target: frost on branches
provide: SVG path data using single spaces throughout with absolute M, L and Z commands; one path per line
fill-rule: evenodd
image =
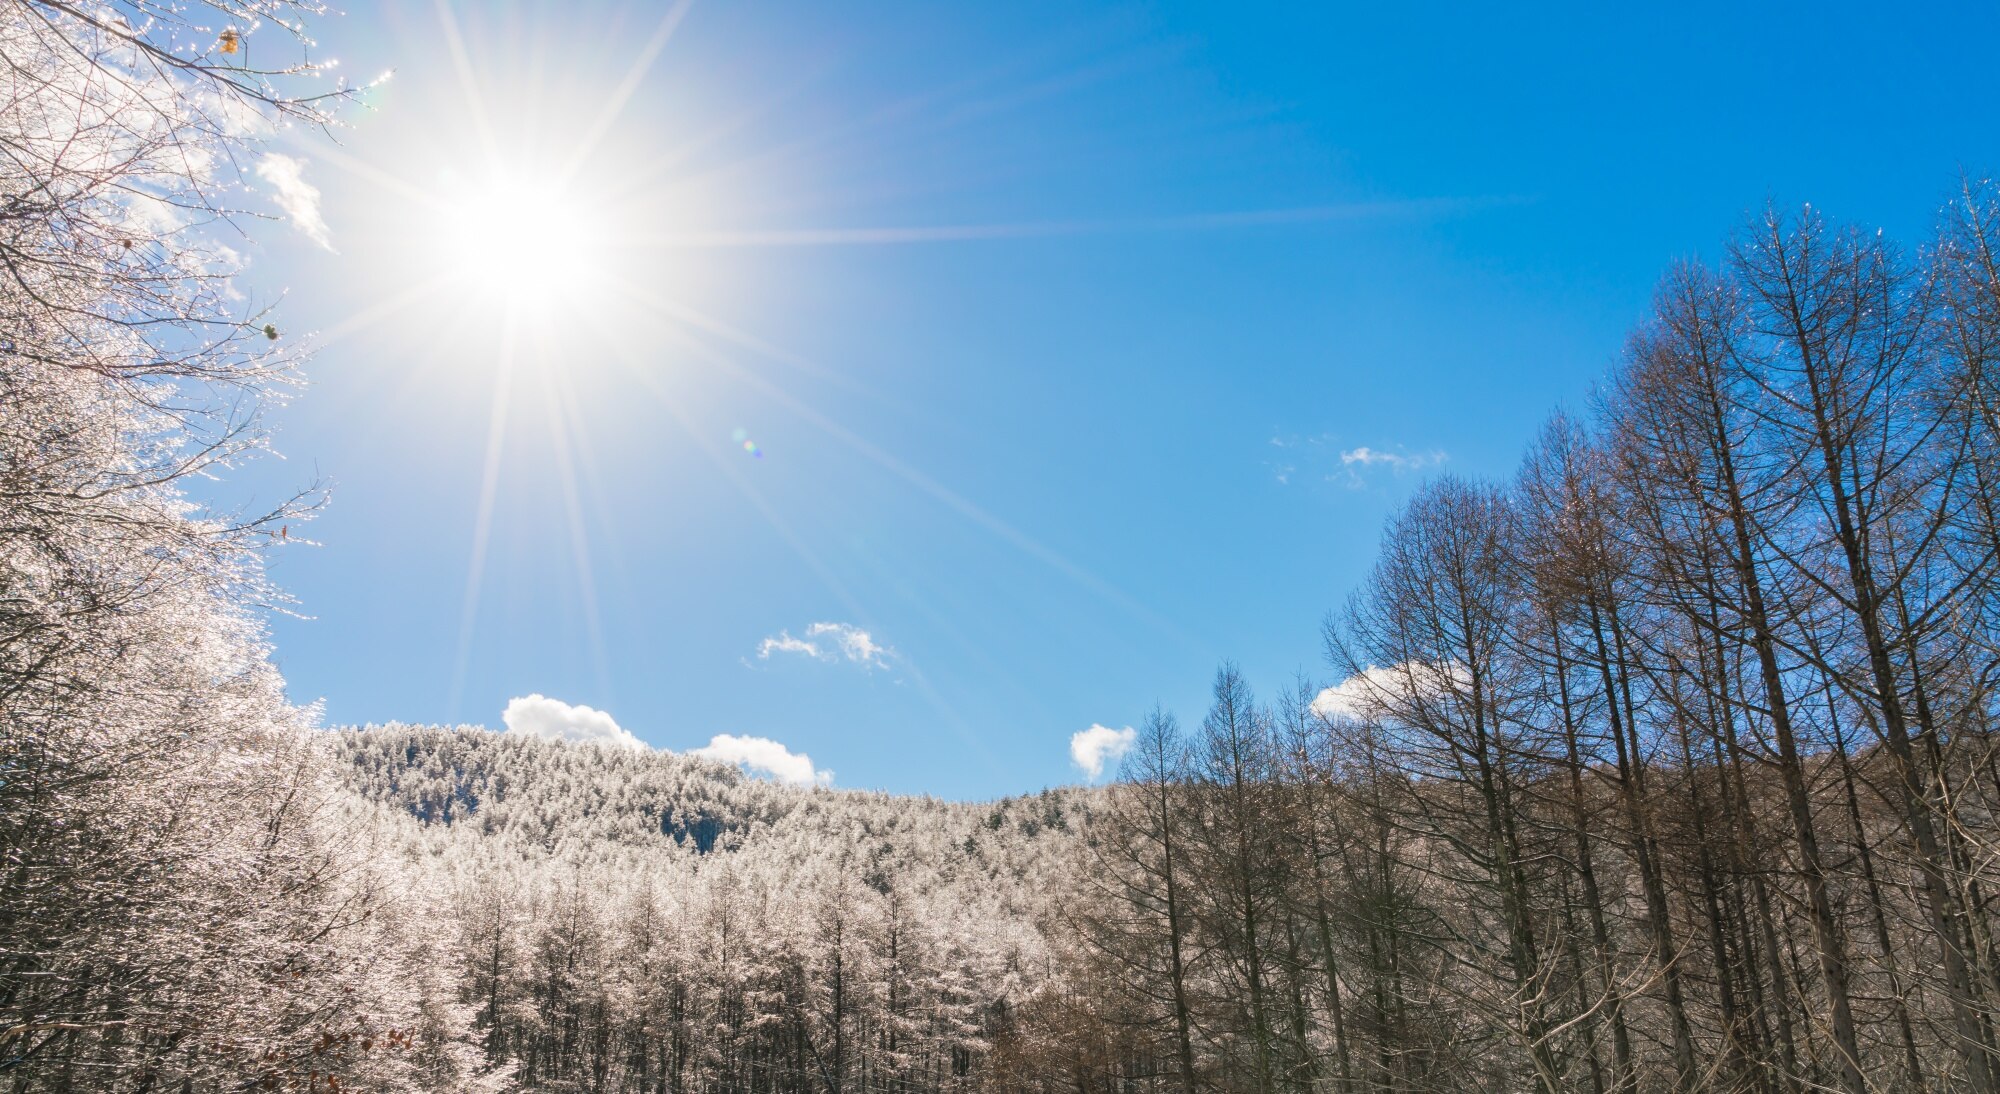
M 919 1092 L 993 1089 L 1021 1007 L 1059 987 L 1063 962 L 1049 947 L 1097 792 L 1072 788 L 982 805 L 768 783 L 706 758 L 478 730 L 390 725 L 340 733 L 350 784 L 371 821 L 377 853 L 427 872 L 446 895 L 436 909 L 455 941 L 457 980 L 490 1058 L 514 1067 L 524 1089 L 630 1091 Z
M 457 1037 L 467 1018 L 429 966 L 437 941 L 403 922 L 399 878 L 345 853 L 323 740 L 309 734 L 310 713 L 289 706 L 267 657 L 257 610 L 270 602 L 258 548 L 313 505 L 304 495 L 267 514 L 218 513 L 192 500 L 182 484 L 233 465 L 263 446 L 257 416 L 293 378 L 297 355 L 276 326 L 232 284 L 244 261 L 227 241 L 261 131 L 317 118 L 297 5 L 0 4 L 0 855 L 0 1080 L 13 1090 L 449 1089 L 471 1083 L 477 1052 Z M 206 26 L 225 24 L 300 62 L 268 72 L 222 66 Z

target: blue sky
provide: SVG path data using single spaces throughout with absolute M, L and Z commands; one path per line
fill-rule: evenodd
M 319 192 L 330 251 L 282 223 L 259 225 L 258 289 L 286 291 L 285 326 L 326 332 L 307 391 L 271 416 L 281 453 L 225 488 L 253 499 L 324 476 L 333 503 L 273 568 L 302 613 L 273 623 L 278 658 L 297 700 L 324 700 L 326 721 L 500 721 L 510 698 L 538 694 L 603 710 L 648 745 L 684 750 L 723 734 L 779 741 L 846 785 L 979 798 L 1077 780 L 1072 734 L 1136 723 L 1156 701 L 1197 720 L 1216 663 L 1235 658 L 1267 692 L 1302 672 L 1325 683 L 1317 629 L 1366 570 L 1384 517 L 1428 473 L 1505 476 L 1548 411 L 1588 400 L 1670 259 L 1707 253 L 1764 201 L 1805 202 L 1917 242 L 1959 174 L 2000 166 L 1995 7 L 1677 5 L 1650 15 L 1607 4 L 1521 9 L 1369 6 L 693 3 L 609 123 L 593 126 L 667 13 L 662 5 L 461 3 L 454 37 L 432 3 L 388 0 L 319 23 L 320 49 L 356 76 L 396 70 L 332 144 L 303 134 L 283 141 Z M 419 275 L 587 222 L 572 257 L 616 270 L 616 285 L 520 301 L 475 277 L 412 297 Z M 437 231 L 480 177 L 548 173 L 588 142 L 567 189 L 457 235 Z

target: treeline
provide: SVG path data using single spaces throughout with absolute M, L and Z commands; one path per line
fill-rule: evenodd
M 1040 1005 L 1038 1038 L 1021 1051 L 1015 1079 L 1045 1090 L 1493 1090 L 1994 1091 L 2000 1078 L 2000 952 L 1995 949 L 1995 671 L 2000 482 L 2000 209 L 1993 186 L 1971 186 L 1945 210 L 1937 239 L 1914 251 L 1816 212 L 1764 215 L 1734 237 L 1719 263 L 1676 265 L 1586 418 L 1554 417 L 1505 484 L 1444 477 L 1422 488 L 1387 525 L 1372 574 L 1325 628 L 1326 654 L 1343 683 L 1259 705 L 1234 669 L 1217 676 L 1214 706 L 1186 739 L 1165 714 L 1149 723 L 1099 832 L 1097 897 L 1073 923 L 1078 960 L 1101 970 Z
M 1088 791 L 1056 791 L 981 806 L 862 792 L 773 786 L 708 762 L 665 753 L 457 729 L 387 726 L 338 735 L 352 784 L 377 806 L 375 855 L 432 878 L 449 897 L 433 911 L 433 931 L 450 942 L 457 986 L 488 1059 L 528 1090 L 609 1092 L 929 1092 L 990 1088 L 992 1047 L 1021 1001 L 1040 994 L 1055 975 L 1038 926 L 1055 915 L 1080 845 L 1070 828 L 1088 825 Z

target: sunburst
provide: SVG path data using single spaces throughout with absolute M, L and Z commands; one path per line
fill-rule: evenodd
M 450 700 L 456 711 L 472 653 L 510 423 L 525 408 L 547 414 L 576 579 L 601 682 L 608 684 L 591 557 L 589 495 L 578 483 L 579 469 L 590 467 L 584 411 L 571 387 L 571 369 L 617 367 L 627 389 L 659 400 L 665 419 L 685 431 L 859 622 L 869 614 L 742 471 L 740 452 L 727 452 L 726 429 L 706 430 L 678 405 L 657 367 L 619 333 L 625 315 L 665 325 L 692 365 L 742 383 L 909 486 L 1153 629 L 1193 639 L 1145 605 L 810 404 L 754 362 L 776 363 L 854 388 L 856 381 L 703 312 L 673 291 L 674 280 L 702 255 L 720 249 L 951 244 L 1040 236 L 1220 229 L 1424 210 L 1423 206 L 1328 206 L 1144 220 L 1058 221 L 912 227 L 746 228 L 722 225 L 703 204 L 672 188 L 668 170 L 684 150 L 664 136 L 650 156 L 641 141 L 612 141 L 622 115 L 670 45 L 689 10 L 685 0 L 660 17 L 616 80 L 560 111 L 541 102 L 539 88 L 506 85 L 504 95 L 488 84 L 451 0 L 436 0 L 437 29 L 463 98 L 457 124 L 440 120 L 393 168 L 317 144 L 313 156 L 374 185 L 383 197 L 374 234 L 392 241 L 380 299 L 324 333 L 324 344 L 421 307 L 434 328 L 468 332 L 419 367 L 465 370 L 464 360 L 482 361 L 483 382 L 460 385 L 489 401 Z M 535 38 L 535 27 L 514 27 L 515 38 Z M 710 180 L 732 176 L 727 167 L 703 173 Z M 597 62 L 563 68 L 602 71 Z

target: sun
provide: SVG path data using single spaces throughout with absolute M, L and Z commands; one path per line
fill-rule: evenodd
M 600 203 L 561 179 L 524 166 L 510 165 L 488 172 L 484 177 L 446 187 L 436 206 L 434 253 L 441 259 L 442 273 L 468 303 L 500 308 L 514 316 L 556 318 L 586 304 L 608 273 L 614 258 Z

